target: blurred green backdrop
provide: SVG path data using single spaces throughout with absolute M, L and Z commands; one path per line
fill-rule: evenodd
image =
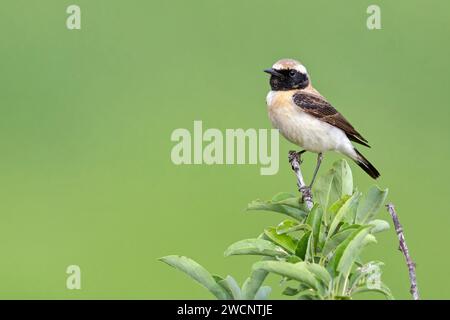
M 174 253 L 190 256 L 218 275 L 232 274 L 242 283 L 256 258 L 222 257 L 226 246 L 237 240 L 257 236 L 265 226 L 277 224 L 283 217 L 268 213 L 244 213 L 247 202 L 256 198 L 266 199 L 280 191 L 295 191 L 295 181 L 284 156 L 293 146 L 281 139 L 279 175 L 261 176 L 256 165 L 174 166 L 170 160 L 171 134 L 175 128 L 192 128 L 193 120 L 202 120 L 206 128 L 270 128 L 265 106 L 269 80 L 262 70 L 279 58 L 292 57 L 301 60 L 308 68 L 314 84 L 369 140 L 374 148 L 363 151 L 383 173 L 378 185 L 390 188 L 389 200 L 396 203 L 412 255 L 417 263 L 420 290 L 424 298 L 450 298 L 448 245 L 450 240 L 449 171 L 450 149 L 449 144 L 450 2 L 444 0 L 374 1 L 275 1 L 174 1 L 2 0 L 0 18 L 0 148 L 0 298 L 212 298 L 208 292 L 182 274 L 155 260 L 161 256 Z M 392 228 L 367 252 L 368 257 L 386 262 L 383 277 L 397 298 L 409 299 L 407 271 Z M 82 11 L 82 30 L 68 31 L 65 25 L 67 5 L 78 4 Z M 381 6 L 382 30 L 369 31 L 366 27 L 366 8 L 373 3 Z M 82 271 L 82 290 L 66 290 L 67 265 L 78 264 Z M 365 190 L 374 182 L 358 168 L 352 165 L 359 190 Z M 271 277 L 268 282 L 275 286 L 272 298 L 281 298 L 277 277 Z M 315 156 L 305 155 L 305 172 L 312 172 Z M 322 174 L 339 155 L 326 156 Z M 385 211 L 379 217 L 390 219 Z

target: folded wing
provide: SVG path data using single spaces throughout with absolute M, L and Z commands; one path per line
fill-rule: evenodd
M 319 96 L 303 92 L 298 92 L 293 97 L 294 103 L 304 111 L 312 116 L 338 128 L 344 131 L 348 138 L 352 141 L 368 147 L 370 147 L 367 140 L 358 132 L 354 128 L 332 105 L 323 98 Z

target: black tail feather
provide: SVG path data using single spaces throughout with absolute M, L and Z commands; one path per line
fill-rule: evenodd
M 366 173 L 374 179 L 376 179 L 381 176 L 378 170 L 361 154 L 356 148 L 355 151 L 357 153 L 358 157 L 355 161 Z

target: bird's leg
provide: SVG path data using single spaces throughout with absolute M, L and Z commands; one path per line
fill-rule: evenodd
M 310 190 L 311 189 L 315 180 L 320 167 L 321 163 L 323 159 L 323 153 L 318 153 L 317 162 L 317 163 L 316 167 L 314 171 L 312 180 L 309 186 Z
M 302 150 L 298 152 L 297 153 L 299 157 L 302 157 L 300 156 L 308 150 Z
M 310 210 L 313 206 L 311 190 L 305 183 L 300 168 L 301 162 L 302 164 L 301 155 L 307 151 L 305 150 L 299 152 L 293 151 L 289 151 L 289 161 L 294 172 L 295 172 L 297 179 L 297 184 L 299 192 L 301 192 L 302 196 L 302 200 L 306 205 L 306 207 Z

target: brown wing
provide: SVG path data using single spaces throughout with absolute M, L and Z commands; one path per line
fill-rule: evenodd
M 302 92 L 294 94 L 293 99 L 294 103 L 307 113 L 344 131 L 350 140 L 368 147 L 370 147 L 367 143 L 368 141 L 357 132 L 351 124 L 334 108 L 331 104 L 321 97 Z

